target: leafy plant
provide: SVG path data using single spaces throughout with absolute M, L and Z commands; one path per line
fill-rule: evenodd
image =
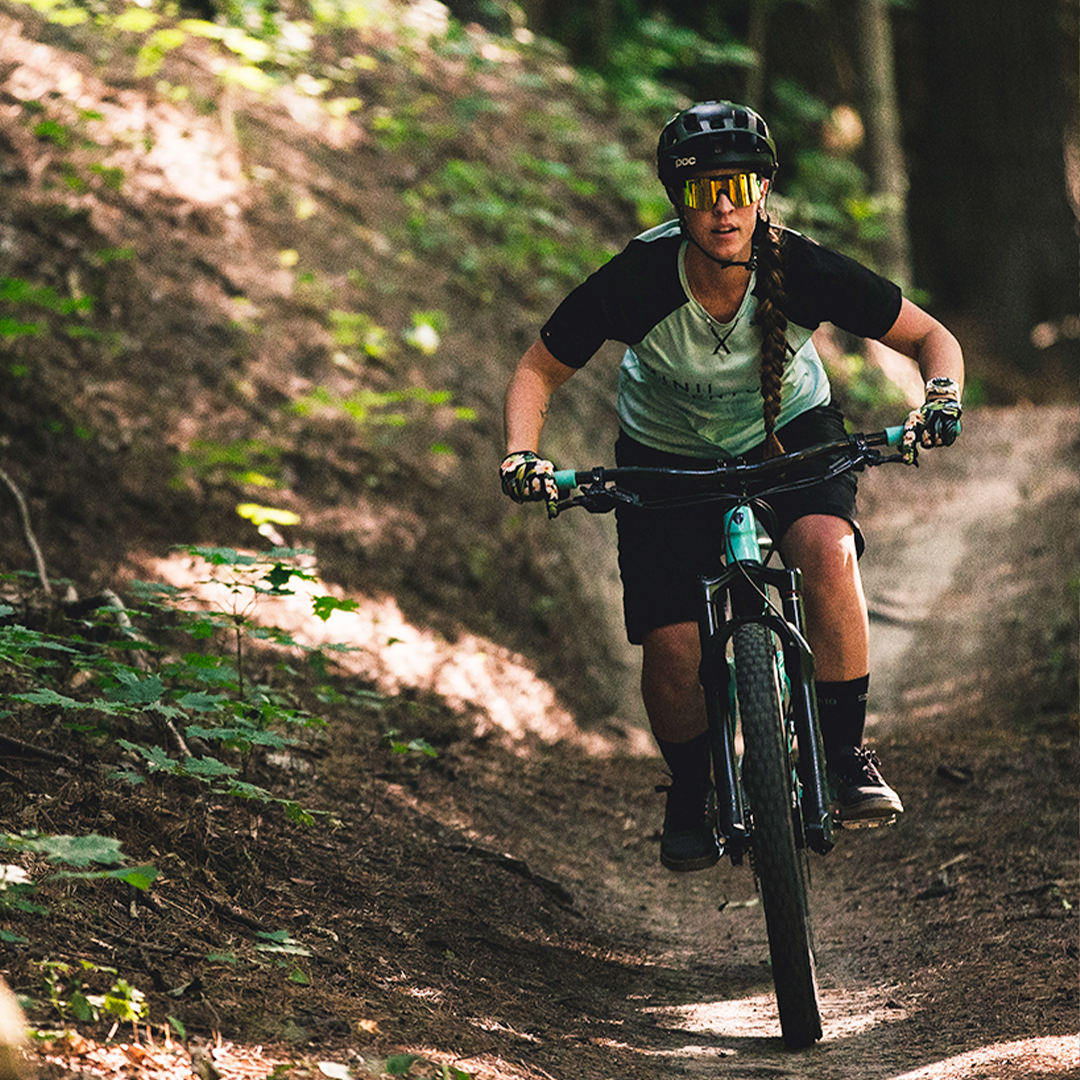
M 444 313 L 440 311 L 416 312 L 412 314 L 411 325 L 402 335 L 406 342 L 426 355 L 433 355 L 437 350 L 441 341 L 441 335 L 446 331 L 447 319 Z
M 334 342 L 343 348 L 358 349 L 367 356 L 378 359 L 386 355 L 389 341 L 389 333 L 364 312 L 352 312 L 332 310 L 329 314 Z
M 0 279 L 0 303 L 9 304 L 24 308 L 34 308 L 62 315 L 67 315 L 80 311 L 90 310 L 93 306 L 93 299 L 88 297 L 70 298 L 61 298 L 51 286 L 37 286 L 24 279 L 4 277 Z
M 661 17 L 637 19 L 626 28 L 611 55 L 603 76 L 615 97 L 628 112 L 643 110 L 672 113 L 684 103 L 675 88 L 694 78 L 706 81 L 706 75 L 733 68 L 745 69 L 756 64 L 756 56 L 747 46 L 729 33 L 718 39 L 708 38 L 690 28 Z
M 413 387 L 390 391 L 378 391 L 364 388 L 346 396 L 339 395 L 324 387 L 318 387 L 291 404 L 290 409 L 303 417 L 322 412 L 339 413 L 349 417 L 359 427 L 403 427 L 434 408 L 451 404 L 454 396 L 448 391 Z M 454 419 L 465 421 L 473 419 L 476 415 L 468 408 L 454 408 Z
M 417 737 L 405 742 L 398 738 L 398 733 L 395 729 L 387 732 L 385 737 L 393 754 L 405 754 L 418 753 L 433 758 L 438 756 L 438 752 L 427 740 Z
M 148 1009 L 144 993 L 119 975 L 117 969 L 82 960 L 77 964 L 51 960 L 40 963 L 48 1002 L 62 1019 L 70 1015 L 76 1020 L 83 1022 L 96 1022 L 104 1016 L 113 1016 L 119 1022 L 136 1024 L 147 1015 Z M 91 993 L 84 982 L 86 975 L 100 974 L 118 976 L 105 993 Z
M 416 1054 L 394 1054 L 383 1060 L 364 1061 L 362 1074 L 354 1072 L 349 1066 L 334 1062 L 320 1062 L 318 1067 L 321 1074 L 333 1080 L 364 1080 L 372 1076 L 410 1076 L 418 1080 L 472 1080 L 472 1074 L 445 1063 L 437 1063 Z M 268 1080 L 284 1080 L 285 1072 L 279 1073 L 276 1068 Z
M 188 449 L 177 456 L 178 475 L 173 481 L 173 487 L 181 487 L 186 477 L 218 485 L 227 483 L 270 488 L 278 486 L 282 448 L 260 440 L 241 440 L 230 443 L 218 443 L 207 440 L 193 440 Z
M 593 246 L 590 237 L 573 230 L 563 212 L 566 200 L 594 190 L 592 184 L 575 178 L 569 171 L 528 158 L 523 172 L 498 170 L 484 162 L 450 158 L 427 181 L 401 195 L 409 213 L 408 226 L 414 247 L 423 252 L 456 252 L 456 266 L 463 282 L 483 301 L 489 301 L 507 280 L 517 283 L 530 279 L 537 294 L 548 294 L 579 280 L 612 254 Z
M 64 863 L 76 867 L 87 867 L 94 863 L 117 868 L 104 870 L 59 870 L 47 876 L 46 881 L 69 880 L 115 880 L 142 890 L 148 889 L 158 875 L 154 867 L 126 865 L 119 841 L 95 834 L 83 836 L 47 835 L 32 830 L 19 833 L 0 832 L 0 850 L 44 856 L 50 863 Z M 48 915 L 48 909 L 32 900 L 40 889 L 24 868 L 15 864 L 0 864 L 0 913 L 5 910 L 43 916 Z M 9 931 L 0 930 L 0 941 L 25 943 L 25 939 Z
M 247 779 L 251 759 L 256 750 L 282 751 L 297 740 L 288 732 L 322 726 L 325 722 L 286 697 L 253 682 L 247 671 L 249 643 L 268 642 L 307 652 L 289 634 L 255 619 L 255 607 L 262 601 L 294 594 L 289 584 L 316 580 L 303 550 L 279 548 L 251 556 L 228 548 L 189 547 L 183 550 L 205 561 L 210 571 L 202 583 L 217 586 L 223 601 L 211 611 L 195 605 L 190 595 L 172 587 L 136 583 L 142 606 L 123 613 L 147 627 L 146 633 L 124 630 L 104 644 L 75 635 L 65 638 L 9 623 L 0 626 L 0 661 L 19 673 L 23 684 L 6 693 L 9 700 L 58 712 L 65 726 L 88 737 L 113 741 L 129 758 L 113 775 L 126 782 L 139 785 L 149 777 L 191 779 L 221 794 L 279 805 L 292 822 L 311 825 L 314 816 L 292 799 L 277 797 Z M 178 655 L 148 640 L 156 621 L 173 634 L 187 635 L 204 649 Z M 337 610 L 351 610 L 354 602 L 321 596 L 313 599 L 314 614 L 325 621 Z M 162 741 L 145 741 L 115 728 L 151 721 Z M 82 673 L 82 688 L 77 695 L 64 682 L 72 668 Z M 204 648 L 216 641 L 227 645 L 231 656 Z M 96 634 L 104 623 L 92 614 L 85 625 Z M 24 892 L 14 880 L 8 894 L 21 901 Z M 194 754 L 187 744 L 197 741 L 201 753 Z M 14 614 L 10 607 L 2 606 L 0 616 Z M 101 613 L 107 618 L 116 610 L 106 606 Z M 111 870 L 98 876 L 122 876 Z M 343 651 L 348 646 L 323 646 Z

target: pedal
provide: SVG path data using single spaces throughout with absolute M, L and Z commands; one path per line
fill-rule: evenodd
M 897 821 L 896 813 L 881 817 L 844 820 L 839 811 L 834 811 L 832 821 L 834 827 L 848 830 L 871 829 L 895 825 Z

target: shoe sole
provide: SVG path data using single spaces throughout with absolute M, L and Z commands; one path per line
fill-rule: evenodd
M 718 851 L 715 855 L 703 856 L 696 859 L 686 860 L 673 860 L 661 854 L 660 861 L 665 868 L 676 873 L 697 871 L 711 867 L 717 864 L 720 858 L 720 854 Z
M 834 817 L 833 823 L 835 827 L 848 830 L 871 829 L 895 825 L 898 818 L 897 814 L 893 813 L 887 816 L 880 816 L 872 818 L 851 818 L 845 819 L 838 815 Z

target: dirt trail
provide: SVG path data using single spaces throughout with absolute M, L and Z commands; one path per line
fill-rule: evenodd
M 669 876 L 657 865 L 658 759 L 642 757 L 617 721 L 580 734 L 566 705 L 514 651 L 535 625 L 582 616 L 533 604 L 565 568 L 542 513 L 509 530 L 503 496 L 451 486 L 450 476 L 494 475 L 496 431 L 479 421 L 454 441 L 468 467 L 421 486 L 412 456 L 369 451 L 363 435 L 280 411 L 281 397 L 327 386 L 351 395 L 355 377 L 328 349 L 332 315 L 357 309 L 356 280 L 380 283 L 360 297 L 378 332 L 457 302 L 448 262 L 424 276 L 387 240 L 401 211 L 392 195 L 438 164 L 357 131 L 358 147 L 338 155 L 293 108 L 227 106 L 228 124 L 127 78 L 112 88 L 53 24 L 36 26 L 0 19 L 8 120 L 0 149 L 8 196 L 0 240 L 7 273 L 67 290 L 101 291 L 99 333 L 43 337 L 4 399 L 4 466 L 29 494 L 49 567 L 75 579 L 84 596 L 116 578 L 121 550 L 156 558 L 181 536 L 236 543 L 235 491 L 205 459 L 174 492 L 173 453 L 200 445 L 287 448 L 295 503 L 329 579 L 394 595 L 354 637 L 407 655 L 410 683 L 384 655 L 341 676 L 344 704 L 319 701 L 331 724 L 282 764 L 259 763 L 250 778 L 326 814 L 314 831 L 183 784 L 118 785 L 51 711 L 9 713 L 4 731 L 86 756 L 87 769 L 5 757 L 0 776 L 0 829 L 115 835 L 131 858 L 163 869 L 144 904 L 97 885 L 45 887 L 49 920 L 6 913 L 0 967 L 45 1029 L 69 1020 L 46 999 L 41 962 L 91 963 L 84 990 L 107 992 L 112 969 L 146 993 L 155 1025 L 174 1015 L 199 1038 L 233 1040 L 216 1059 L 222 1078 L 320 1075 L 318 1059 L 349 1063 L 357 1080 L 403 1049 L 458 1066 L 479 1080 L 665 1080 L 672 1075 L 897 1080 L 1080 1074 L 1077 1058 L 1076 597 L 1067 584 L 1078 579 L 1077 409 L 972 410 L 961 443 L 915 470 L 877 469 L 863 482 L 864 568 L 874 620 L 873 735 L 908 811 L 901 826 L 878 835 L 844 836 L 834 855 L 813 865 L 813 895 L 827 1039 L 810 1053 L 785 1054 L 778 1038 L 761 911 L 747 869 Z M 469 305 L 414 379 L 413 359 L 366 365 L 374 396 L 413 383 L 445 388 L 493 419 L 506 342 L 536 331 L 533 292 L 472 324 Z M 185 1050 L 156 1072 L 144 1051 L 125 1052 L 103 1021 L 36 1053 L 48 1080 L 118 1073 L 163 1079 L 191 1075 Z M 411 98 L 460 102 L 464 55 L 406 63 L 356 71 L 366 116 L 396 115 Z M 483 85 L 493 101 L 445 151 L 502 172 L 507 129 L 536 130 L 530 77 Z M 198 51 L 172 51 L 162 72 L 176 86 L 217 87 Z M 268 963 L 256 937 L 286 931 L 304 941 L 303 968 Z M 390 755 L 387 728 L 437 742 L 438 759 Z M 590 436 L 609 419 L 576 390 L 566 425 Z M 77 117 L 93 141 L 65 149 L 37 132 Z M 562 670 L 577 644 L 561 632 L 528 642 Z M 361 705 L 368 679 L 407 689 L 378 707 Z M 28 566 L 21 535 L 8 529 L 8 569 Z M 596 520 L 579 543 L 599 552 L 611 520 Z M 573 230 L 595 214 L 559 196 Z M 444 442 L 441 410 L 415 447 Z M 77 194 L 69 154 L 93 183 Z M 594 362 L 580 377 L 599 385 L 610 373 Z M 457 632 L 459 618 L 504 644 Z M 564 136 L 535 155 L 561 159 Z M 124 196 L 103 177 L 123 173 Z M 301 257 L 294 276 L 278 256 Z M 173 168 L 181 146 L 192 168 Z
M 679 1034 L 665 1049 L 639 1047 L 662 1063 L 655 1073 L 700 1076 L 939 1080 L 957 1075 L 1000 1078 L 1079 1075 L 1075 988 L 1077 870 L 1074 834 L 1060 820 L 1076 816 L 1069 771 L 1039 774 L 1039 761 L 1077 757 L 1071 723 L 1033 722 L 1024 710 L 1075 710 L 1075 702 L 1047 702 L 1025 684 L 1070 619 L 1064 582 L 1077 571 L 1077 411 L 1063 408 L 974 411 L 956 448 L 924 455 L 920 470 L 884 467 L 860 480 L 869 550 L 863 569 L 873 619 L 872 734 L 908 812 L 896 829 L 841 836 L 837 852 L 811 866 L 826 1038 L 815 1050 L 794 1055 L 781 1048 L 767 970 L 763 917 L 748 872 L 723 863 L 713 871 L 676 878 L 637 865 L 630 876 L 611 876 L 604 882 L 618 923 L 641 926 L 656 985 L 635 1019 Z M 1024 789 L 1042 785 L 1038 797 L 1025 798 Z
M 870 512 L 864 519 L 874 547 L 862 568 L 872 621 L 871 658 L 876 709 L 897 723 L 903 714 L 903 695 L 918 679 L 909 675 L 911 649 L 921 641 L 923 654 L 944 654 L 958 668 L 964 656 L 979 651 L 982 617 L 1000 616 L 1004 597 L 999 591 L 1001 572 L 1015 571 L 1011 589 L 1037 588 L 1038 580 L 1024 581 L 1024 566 L 1004 567 L 1017 533 L 1036 542 L 1055 543 L 1049 521 L 1038 513 L 1041 505 L 1061 495 L 1076 496 L 1076 409 L 1023 409 L 974 412 L 956 448 L 940 453 L 923 453 L 919 470 L 901 470 L 891 466 L 873 473 L 861 482 Z M 1060 584 L 1076 569 L 1066 561 L 1060 566 Z

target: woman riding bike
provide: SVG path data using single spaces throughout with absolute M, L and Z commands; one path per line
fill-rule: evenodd
M 855 261 L 771 222 L 765 206 L 777 167 L 776 149 L 764 120 L 751 109 L 724 100 L 697 103 L 674 116 L 660 133 L 657 170 L 677 217 L 641 235 L 564 298 L 516 367 L 505 396 L 506 451 L 500 472 L 503 491 L 516 501 L 544 501 L 553 517 L 559 504 L 552 463 L 539 455 L 539 442 L 551 396 L 610 339 L 627 345 L 618 383 L 616 463 L 692 469 L 718 459 L 759 459 L 844 436 L 844 423 L 810 334 L 823 322 L 882 343 L 916 360 L 926 385 L 926 404 L 907 419 L 910 435 L 926 447 L 952 444 L 960 430 L 963 359 L 957 340 L 940 322 L 901 295 L 900 288 Z M 696 870 L 715 864 L 720 854 L 708 814 L 710 755 L 703 693 L 699 681 L 698 576 L 715 572 L 722 510 L 710 504 L 662 511 L 621 506 L 616 514 L 627 638 L 643 647 L 641 689 L 650 725 L 670 774 L 660 860 L 672 871 Z M 820 725 L 841 820 L 856 826 L 891 819 L 904 808 L 882 776 L 876 754 L 863 748 L 869 676 L 868 617 L 857 561 L 865 545 L 856 520 L 856 478 L 850 473 L 770 498 L 780 556 L 803 571 L 808 638 L 815 656 Z

